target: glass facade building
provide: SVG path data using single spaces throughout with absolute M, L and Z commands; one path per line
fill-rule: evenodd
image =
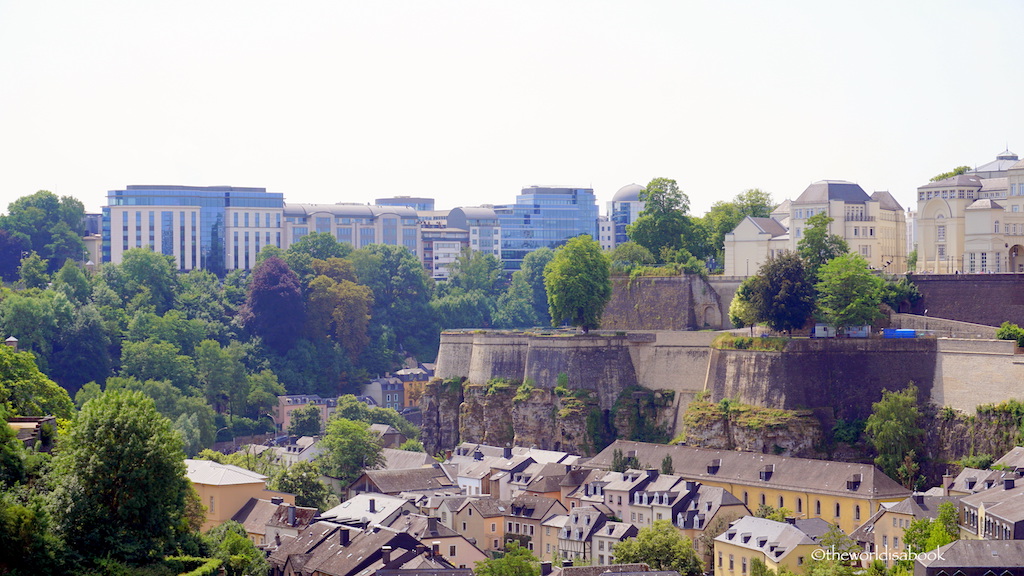
M 159 253 L 173 256 L 180 270 L 204 269 L 222 276 L 228 269 L 247 268 L 253 263 L 258 247 L 248 245 L 251 238 L 269 239 L 272 231 L 279 235 L 284 200 L 282 193 L 268 193 L 265 188 L 248 188 L 224 186 L 200 187 L 176 186 L 135 185 L 122 190 L 109 190 L 107 205 L 103 209 L 102 234 L 102 258 L 104 262 L 120 263 L 124 252 L 132 248 L 148 247 Z M 244 241 L 238 245 L 238 237 Z
M 598 209 L 593 188 L 544 187 L 533 186 L 523 189 L 513 205 L 494 206 L 494 210 L 499 219 L 501 239 L 501 255 L 506 271 L 518 270 L 526 253 L 542 247 L 556 248 L 571 238 L 585 233 L 596 239 L 597 233 Z

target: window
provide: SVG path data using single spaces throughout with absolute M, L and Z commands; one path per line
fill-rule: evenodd
M 734 555 L 730 554 L 729 557 L 729 570 L 734 570 Z
M 999 233 L 1000 228 L 998 219 L 994 223 L 994 233 Z
M 210 496 L 209 501 L 210 502 L 209 507 L 209 511 L 212 513 L 216 512 L 215 511 L 215 498 L 214 496 Z
M 746 575 L 747 571 L 747 558 L 742 556 L 741 561 L 741 573 Z
M 870 245 L 862 245 L 858 248 L 860 248 L 860 252 L 861 256 L 866 257 L 870 257 L 871 247 Z
M 854 227 L 853 230 L 853 235 L 856 236 L 854 237 L 859 236 L 859 232 L 860 228 L 858 227 Z
M 815 504 L 815 515 L 820 516 L 821 514 L 821 504 L 820 500 L 817 500 Z
M 760 505 L 764 506 L 765 504 L 766 506 L 766 498 L 765 494 L 762 493 L 760 496 Z
M 723 565 L 723 554 L 720 550 L 718 553 L 718 566 L 720 569 Z
M 780 495 L 778 498 L 778 506 L 780 509 L 784 507 L 784 497 Z
M 490 531 L 492 532 L 492 533 L 496 531 L 496 523 L 491 523 Z
M 743 494 L 743 499 L 744 505 L 747 505 L 748 503 L 748 494 L 745 490 Z
M 937 226 L 937 240 L 942 241 L 946 241 L 946 226 L 942 225 Z
M 466 522 L 462 522 L 462 531 L 465 533 L 467 530 L 467 524 Z
M 939 244 L 941 245 L 937 245 L 938 256 L 940 260 L 945 260 L 946 256 L 946 246 L 943 244 Z
M 887 535 L 883 535 L 882 538 L 882 546 L 883 548 L 887 548 L 888 546 L 888 537 Z
M 840 508 L 840 504 L 837 502 L 835 505 L 835 517 L 838 518 L 839 518 L 841 514 L 840 513 L 841 509 Z
M 643 517 L 643 513 L 640 513 L 638 516 L 638 523 L 642 523 L 641 524 L 644 522 Z
M 893 538 L 893 548 L 899 549 L 899 538 L 895 536 Z
M 796 237 L 799 238 L 802 236 L 801 233 L 801 228 L 797 227 L 796 230 Z
M 451 545 L 449 551 L 449 557 L 453 557 L 457 555 L 456 551 L 456 547 L 455 545 Z
M 856 520 L 860 520 L 861 518 L 861 513 L 860 506 L 856 504 L 854 511 L 854 519 Z
M 802 498 L 798 498 L 797 501 L 797 508 L 796 512 L 801 513 L 803 512 L 802 507 Z

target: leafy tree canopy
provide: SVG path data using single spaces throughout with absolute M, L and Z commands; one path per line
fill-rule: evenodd
M 384 461 L 379 440 L 369 429 L 369 425 L 364 422 L 350 420 L 335 414 L 328 423 L 327 431 L 320 444 L 322 453 L 319 463 L 320 467 L 325 473 L 338 479 L 344 484 L 348 484 L 356 480 L 364 470 L 377 468 L 383 465 Z
M 812 282 L 816 282 L 818 269 L 828 261 L 842 254 L 849 252 L 849 248 L 842 236 L 829 233 L 829 226 L 834 220 L 823 212 L 810 217 L 806 221 L 806 227 L 803 231 L 803 237 L 797 242 L 797 250 L 801 258 L 805 261 L 809 277 Z
M 658 520 L 651 525 L 640 529 L 636 537 L 617 544 L 614 548 L 615 564 L 646 563 L 654 570 L 674 570 L 685 576 L 701 576 L 703 572 L 703 564 L 695 551 L 691 540 L 678 532 L 668 520 Z
M 282 259 L 275 257 L 269 257 L 253 272 L 246 301 L 239 314 L 246 328 L 261 337 L 266 344 L 275 350 L 282 351 L 291 346 L 298 337 L 304 322 L 304 307 L 301 285 L 298 277 Z
M 67 392 L 40 372 L 30 352 L 14 352 L 9 346 L 0 346 L 0 403 L 14 416 L 42 416 L 51 415 L 66 419 L 71 418 L 74 410 L 73 404 Z
M 570 240 L 556 251 L 554 257 L 545 270 L 545 284 L 547 288 L 549 307 L 553 324 L 567 322 L 586 331 L 599 327 L 604 307 L 611 298 L 612 290 L 610 275 L 610 263 L 601 250 L 599 244 L 588 235 L 581 235 Z
M 477 562 L 474 572 L 479 576 L 538 576 L 540 572 L 537 558 L 525 548 L 521 547 L 518 542 L 513 541 L 508 544 L 502 557 L 489 559 Z
M 959 166 L 950 171 L 941 173 L 931 178 L 929 182 L 935 182 L 941 180 L 968 173 L 973 169 L 968 166 Z
M 803 326 L 814 310 L 814 293 L 812 285 L 808 282 L 803 260 L 795 254 L 788 252 L 770 259 L 759 269 L 759 274 L 748 280 L 746 297 L 753 309 L 753 316 L 768 325 L 772 330 L 788 332 Z
M 819 281 L 815 286 L 818 293 L 818 313 L 824 322 L 840 330 L 870 324 L 882 316 L 880 307 L 884 281 L 871 271 L 866 260 L 858 254 L 846 253 L 830 260 L 821 267 L 818 272 Z
M 874 462 L 888 475 L 894 479 L 900 476 L 899 467 L 904 466 L 905 459 L 919 449 L 924 432 L 918 425 L 920 414 L 918 407 L 918 388 L 911 384 L 900 391 L 883 391 L 882 399 L 872 404 L 872 413 L 867 420 L 865 431 L 878 455 Z

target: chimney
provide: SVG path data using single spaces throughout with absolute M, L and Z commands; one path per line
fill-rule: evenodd
M 653 481 L 657 479 L 659 475 L 659 470 L 657 469 L 650 469 L 646 470 L 649 480 Z
M 573 560 L 572 560 L 566 559 L 568 560 L 563 560 L 562 567 L 565 568 L 569 567 L 573 567 Z
M 375 513 L 377 512 L 375 504 L 375 498 L 369 498 L 369 512 L 371 513 Z
M 290 527 L 295 527 L 297 523 L 296 518 L 296 507 L 293 505 L 288 507 L 288 523 Z
M 788 524 L 793 525 L 794 525 L 795 527 L 797 518 L 793 516 L 789 516 L 785 518 L 785 520 Z
M 348 528 L 340 528 L 339 531 L 339 542 L 341 546 L 347 546 L 350 541 L 350 536 Z
M 942 476 L 942 496 L 949 496 L 949 489 L 953 482 L 953 476 L 947 473 Z
M 512 450 L 510 446 L 505 446 L 503 449 L 503 457 L 506 459 L 510 459 L 512 456 Z
M 540 563 L 540 576 L 550 576 L 552 569 L 552 563 L 549 561 L 545 561 Z
M 272 504 L 276 505 L 280 505 L 284 503 L 283 497 L 272 497 L 270 501 L 271 501 Z
M 1003 481 L 1003 486 L 1004 490 L 1009 490 L 1014 489 L 1015 485 L 1015 480 L 1011 478 L 1005 478 Z
M 391 563 L 391 554 L 392 550 L 391 546 L 383 546 L 381 550 L 382 550 L 382 561 L 386 569 L 387 565 Z
M 438 530 L 438 518 L 432 516 L 427 518 L 428 522 L 427 529 L 430 534 L 435 534 Z
M 919 505 L 923 505 L 924 501 L 924 494 L 918 493 L 914 493 L 913 496 L 914 502 Z

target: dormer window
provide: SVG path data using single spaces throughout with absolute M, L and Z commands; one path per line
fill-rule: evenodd
M 860 485 L 862 481 L 862 475 L 858 473 L 850 476 L 847 480 L 847 489 L 853 491 L 858 490 Z
M 726 532 L 726 536 L 728 540 L 732 540 L 736 534 L 736 530 L 730 530 Z
M 750 541 L 751 537 L 751 533 L 742 533 L 741 535 L 741 539 L 742 543 L 747 543 Z
M 720 468 L 721 464 L 721 459 L 714 459 L 710 461 L 707 467 L 707 472 L 712 475 L 717 474 Z
M 765 481 L 769 481 L 774 471 L 774 464 L 768 464 L 761 469 L 759 473 L 760 480 Z
M 767 542 L 767 538 L 765 537 L 759 537 L 757 541 L 758 548 L 759 547 L 764 547 Z

